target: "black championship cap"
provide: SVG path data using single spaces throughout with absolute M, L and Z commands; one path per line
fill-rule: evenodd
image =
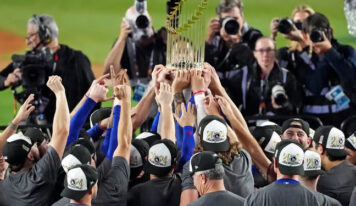
M 3 153 L 4 160 L 10 164 L 11 165 L 16 165 L 23 164 L 25 160 L 33 145 L 33 143 L 29 137 L 25 136 L 21 133 L 17 133 L 10 136 L 7 140 L 5 146 L 4 144 Z
M 350 136 L 350 137 L 346 139 L 345 147 L 346 147 L 354 151 L 356 151 L 356 132 L 354 133 Z
M 310 128 L 309 123 L 303 120 L 304 119 L 296 118 L 292 118 L 284 121 L 282 125 L 282 131 L 284 132 L 289 128 L 299 128 L 303 130 L 307 135 L 309 138 L 310 134 Z
M 161 137 L 158 133 L 152 132 L 143 132 L 139 134 L 135 139 L 139 139 L 144 140 L 148 143 L 149 146 L 152 146 L 154 142 L 161 139 Z
M 189 171 L 192 177 L 195 173 L 200 172 L 206 171 L 217 168 L 216 167 L 216 165 L 221 165 L 222 167 L 222 161 L 218 156 L 216 153 L 209 151 L 205 151 L 194 154 L 191 158 L 189 164 Z
M 320 155 L 316 152 L 308 150 L 306 150 L 304 154 L 304 176 L 314 176 L 324 174 L 323 170 L 321 168 L 321 159 Z
M 204 150 L 205 151 L 224 152 L 229 150 L 230 146 L 228 136 L 227 134 L 228 130 L 226 121 L 214 115 L 209 115 L 205 117 L 201 120 L 201 121 L 198 128 L 198 135 L 200 136 L 201 144 Z
M 148 154 L 149 148 L 149 146 L 147 142 L 141 139 L 134 139 L 131 144 L 130 159 L 130 179 L 135 179 L 141 172 L 146 161 L 146 159 L 145 159 Z
M 46 137 L 45 136 L 40 129 L 33 127 L 26 129 L 25 133 L 23 134 L 26 136 L 30 138 L 33 143 L 41 144 Z
M 331 126 L 320 126 L 315 132 L 313 140 L 317 143 L 322 145 L 329 155 L 336 157 L 343 157 L 348 155 L 348 151 L 344 150 L 345 142 L 345 136 L 343 132 L 335 127 Z
M 271 161 L 273 157 L 275 152 L 275 148 L 278 142 L 279 143 L 281 140 L 280 135 L 275 131 L 273 127 L 267 126 L 257 126 L 252 132 L 252 134 L 263 150 L 266 156 L 267 156 Z
M 275 154 L 275 158 L 277 162 L 279 170 L 282 174 L 287 175 L 303 175 L 304 173 L 303 160 L 304 162 L 304 152 L 301 144 L 293 140 L 287 139 L 283 140 L 277 144 Z
M 71 145 L 69 149 L 64 153 L 63 158 L 61 162 L 61 164 L 65 172 L 68 172 L 69 169 L 77 165 L 81 165 L 83 164 L 90 165 L 91 163 L 91 155 L 87 148 L 79 144 L 75 144 L 77 145 Z
M 174 143 L 170 140 L 166 139 L 162 139 L 157 141 L 150 147 L 148 155 L 148 159 L 145 165 L 144 166 L 144 171 L 150 174 L 153 174 L 159 176 L 164 176 L 168 174 L 171 170 L 175 164 L 177 153 L 177 149 Z
M 96 183 L 98 179 L 98 175 L 97 170 L 93 167 L 89 165 L 77 165 L 69 170 L 64 181 L 64 187 L 65 187 L 61 194 L 62 197 L 66 197 L 73 200 L 80 200 Z

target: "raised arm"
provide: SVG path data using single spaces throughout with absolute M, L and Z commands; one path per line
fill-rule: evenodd
M 55 94 L 56 98 L 56 108 L 53 121 L 53 132 L 51 142 L 48 144 L 51 146 L 55 149 L 60 158 L 62 158 L 62 157 L 66 143 L 69 132 L 70 117 L 68 105 L 65 93 L 65 90 L 61 82 L 62 81 L 60 77 L 58 76 L 50 76 L 47 85 L 52 91 Z
M 30 114 L 35 108 L 30 102 L 34 100 L 34 95 L 32 94 L 30 94 L 26 100 L 20 108 L 16 116 L 1 134 L 0 137 L 0 158 L 2 155 L 2 151 L 7 139 L 13 134 L 15 133 L 19 124 L 23 121 L 27 119 Z
M 130 32 L 131 34 L 131 30 L 124 20 L 123 20 L 121 24 L 121 28 L 120 35 L 116 42 L 114 46 L 109 53 L 104 62 L 104 74 L 108 73 L 110 72 L 109 67 L 111 65 L 118 69 L 122 67 L 121 66 L 120 64 L 124 50 L 126 42 L 127 37 Z
M 161 114 L 162 122 L 161 135 L 162 139 L 169 139 L 175 143 L 176 142 L 175 133 L 175 129 L 173 115 L 172 109 L 173 95 L 171 86 L 167 83 L 161 83 L 160 86 L 160 90 L 156 89 L 156 92 L 157 100 L 161 107 Z

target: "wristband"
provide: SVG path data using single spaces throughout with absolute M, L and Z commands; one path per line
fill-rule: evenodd
M 205 93 L 207 91 L 203 90 L 198 90 L 194 92 L 193 91 L 193 96 L 195 96 L 197 94 L 201 93 Z
M 16 131 L 18 127 L 18 125 L 16 125 L 11 122 L 10 122 L 9 126 L 12 130 Z

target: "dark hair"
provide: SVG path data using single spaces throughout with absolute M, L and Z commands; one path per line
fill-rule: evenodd
M 302 26 L 302 30 L 306 33 L 308 34 L 311 33 L 314 28 L 316 28 L 321 29 L 325 31 L 325 34 L 330 41 L 332 39 L 332 35 L 330 25 L 328 18 L 324 15 L 320 13 L 317 12 L 307 17 L 307 19 L 303 22 Z
M 243 4 L 241 0 L 221 0 L 216 9 L 216 12 L 219 16 L 222 13 L 228 12 L 232 10 L 235 7 L 239 8 L 240 11 L 242 16 L 243 8 Z
M 9 168 L 11 172 L 17 172 L 22 169 L 22 168 L 24 164 L 25 163 L 22 163 L 18 164 L 11 164 L 7 167 Z
M 329 160 L 332 161 L 337 161 L 344 160 L 346 159 L 346 155 L 344 156 L 337 157 L 330 154 L 325 150 L 325 147 L 324 149 L 325 153 Z M 316 149 L 318 149 L 318 148 L 321 144 L 315 142 Z
M 223 152 L 216 152 L 217 154 L 222 160 L 224 164 L 229 165 L 233 160 L 235 156 L 237 157 L 241 156 L 240 155 L 239 151 L 241 150 L 242 146 L 239 142 L 235 142 L 235 143 L 230 144 L 230 148 L 229 151 Z M 194 150 L 194 153 L 200 152 L 204 151 L 202 146 L 199 142 Z

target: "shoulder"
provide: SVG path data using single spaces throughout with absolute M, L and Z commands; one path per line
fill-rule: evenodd
M 88 57 L 81 51 L 80 50 L 76 50 L 72 48 L 67 45 L 63 44 L 60 44 L 60 46 L 59 53 L 60 53 L 66 56 L 73 58 L 81 58 L 85 59 L 89 61 Z

